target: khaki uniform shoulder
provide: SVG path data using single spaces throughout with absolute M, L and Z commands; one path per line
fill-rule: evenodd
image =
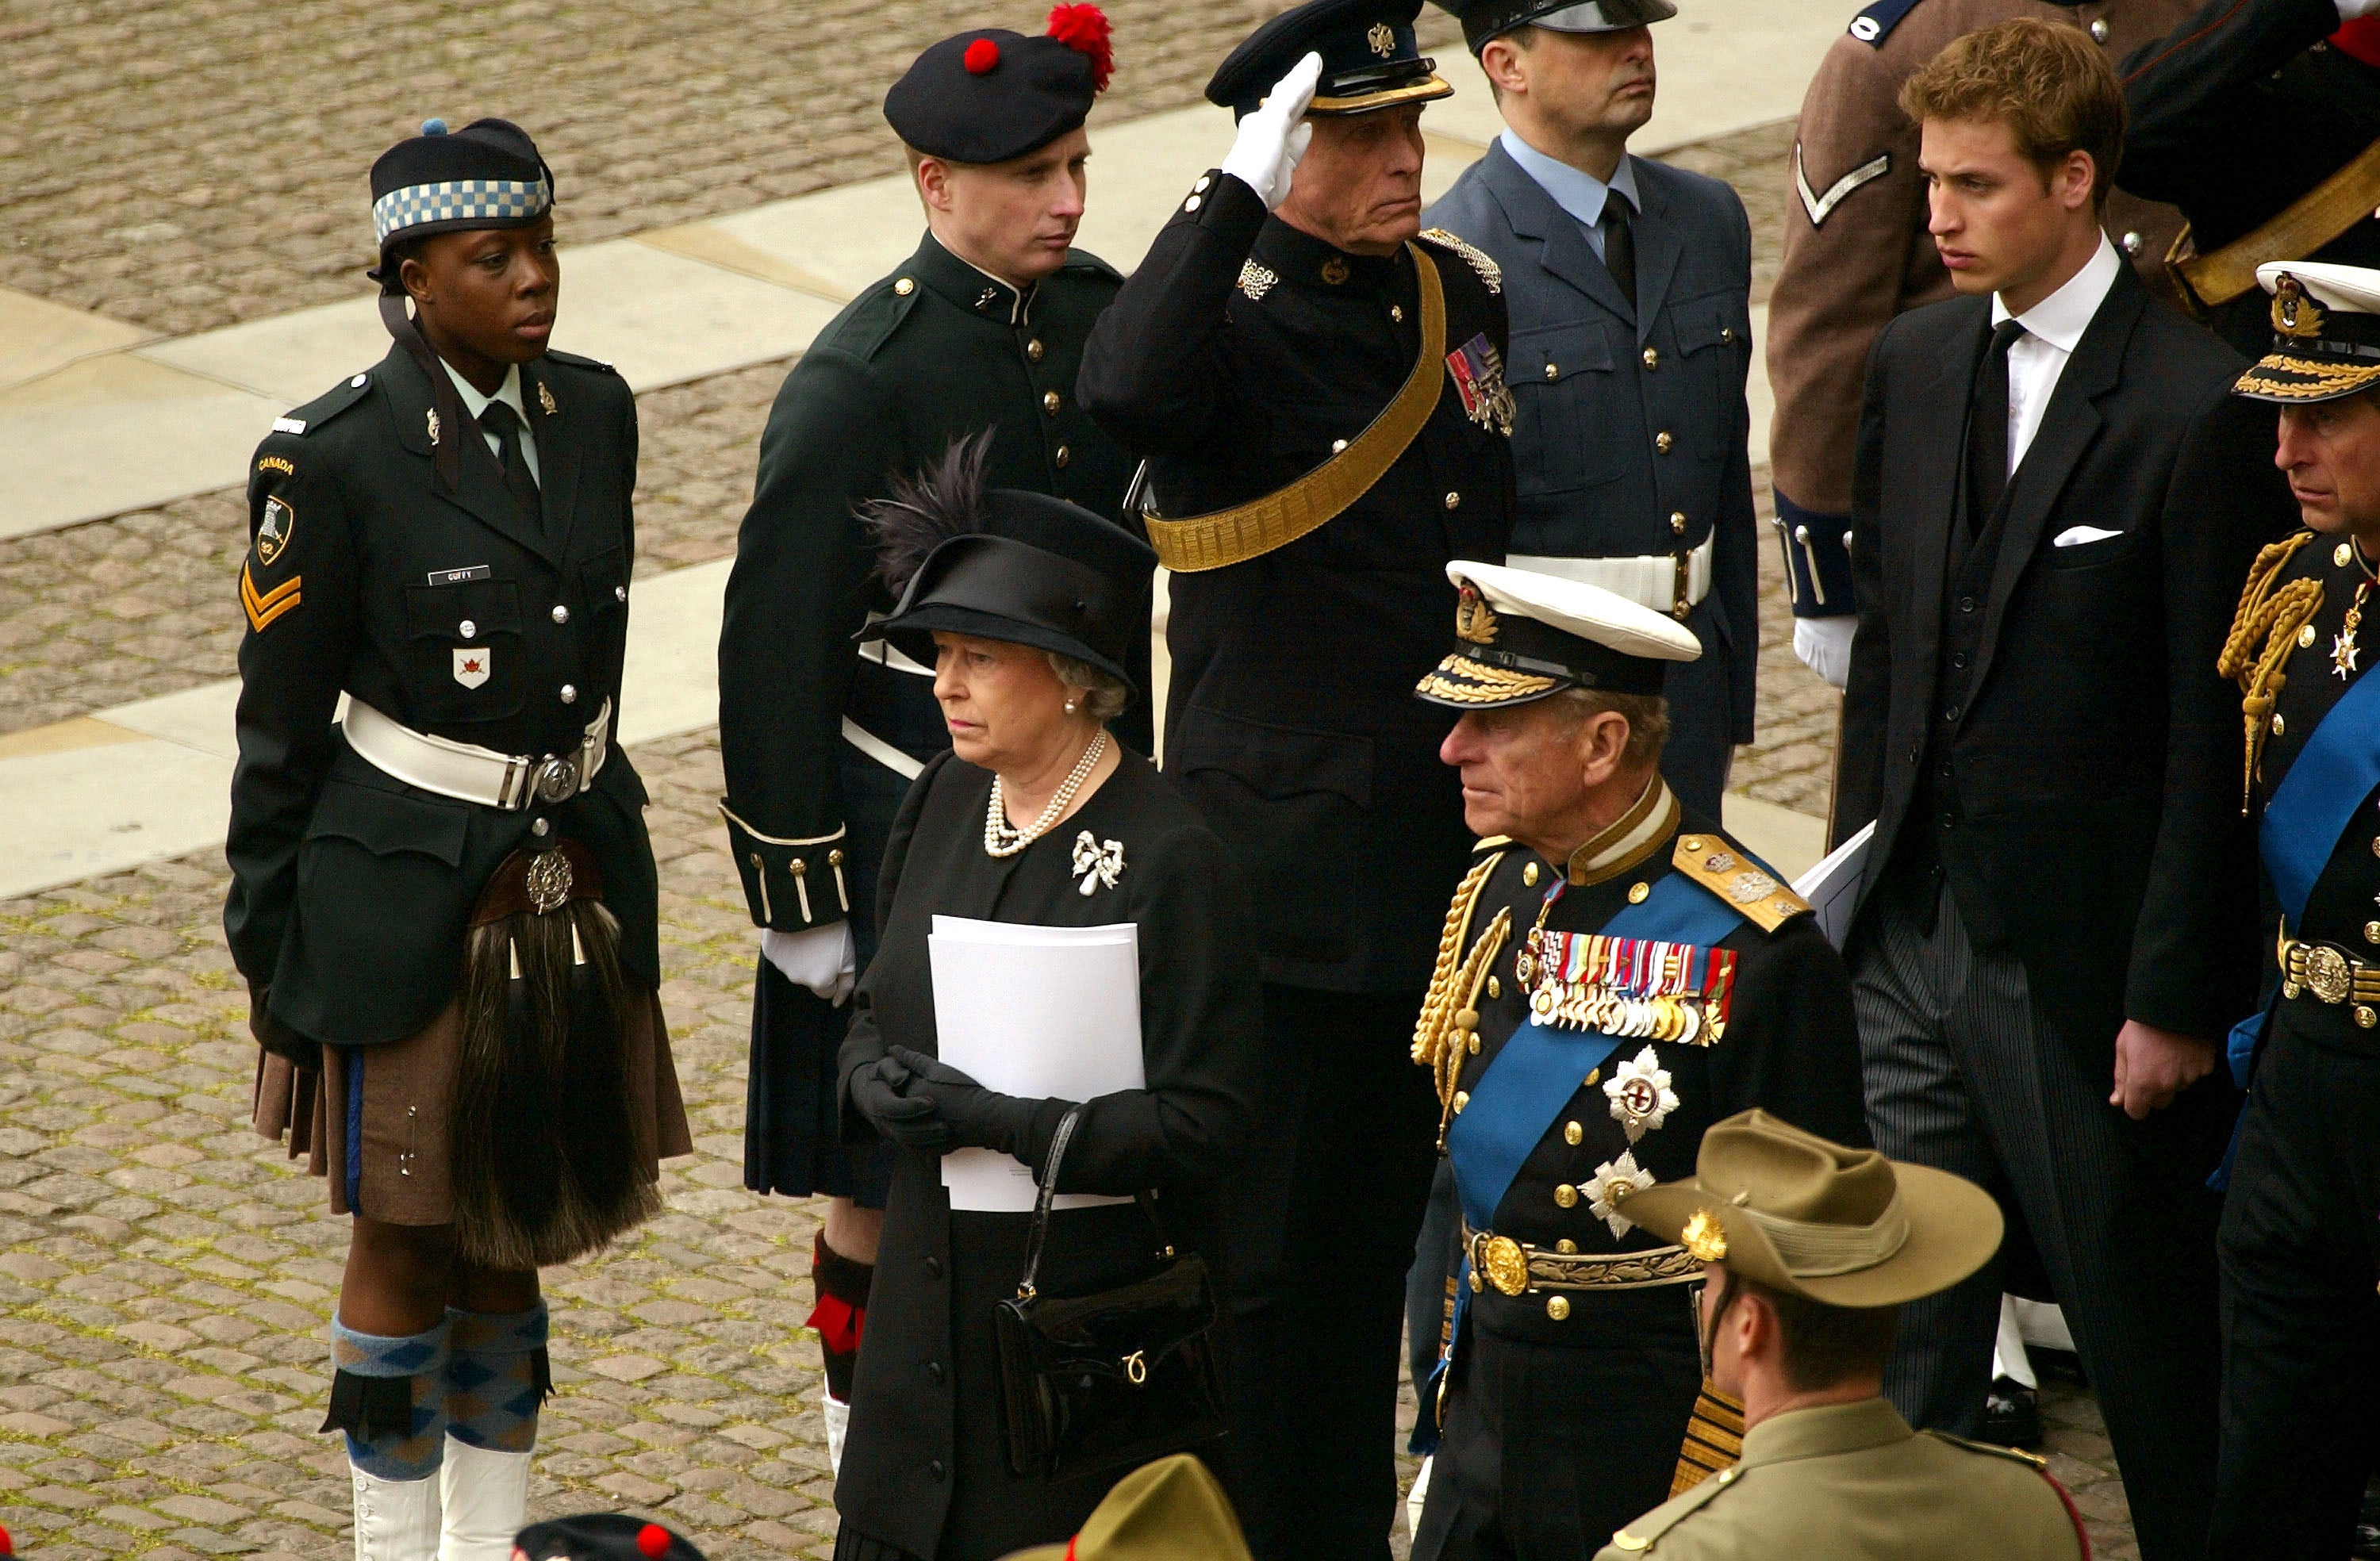
M 1670 1556 L 1682 1554 L 1680 1525 L 1726 1494 L 1734 1483 L 1734 1470 L 1722 1471 L 1636 1519 L 1614 1533 L 1609 1543 L 1598 1553 L 1596 1561 L 1625 1561 L 1649 1554 Z

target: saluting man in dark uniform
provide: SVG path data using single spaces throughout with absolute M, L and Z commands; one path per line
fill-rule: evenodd
M 2232 1035 L 2234 1072 L 2252 1077 L 2219 1234 L 2224 1333 L 2221 1436 L 2209 1555 L 2348 1555 L 2375 1446 L 2370 1409 L 2380 1365 L 2379 1241 L 2380 1197 L 2380 270 L 2310 262 L 2264 265 L 2258 278 L 2270 296 L 2271 352 L 2240 379 L 2237 393 L 2280 406 L 2277 463 L 2288 473 L 2306 529 L 2264 550 L 2250 575 L 2219 667 L 2244 690 L 2244 805 L 2260 808 L 2269 1007 Z
M 1806 905 L 1663 780 L 1666 668 L 1700 653 L 1691 628 L 1597 587 L 1540 573 L 1458 562 L 1446 570 L 1460 589 L 1453 650 L 1418 685 L 1421 700 L 1463 712 L 1440 752 L 1461 773 L 1467 822 L 1483 840 L 1448 912 L 1413 1054 L 1433 1072 L 1463 1216 L 1463 1257 L 1446 1361 L 1421 1391 L 1423 1417 L 1443 1427 L 1413 1550 L 1416 1561 L 1558 1561 L 1587 1555 L 1637 1511 L 1669 1498 L 1675 1477 L 1730 1461 L 1724 1448 L 1685 1448 L 1702 1373 L 1695 1310 L 1702 1262 L 1631 1224 L 1629 1196 L 1691 1173 L 1705 1127 L 1755 1105 L 1852 1144 L 1868 1141 L 1849 977 Z
M 727 589 L 720 662 L 725 823 L 753 921 L 761 929 L 747 1119 L 746 1183 L 755 1191 L 832 1198 L 813 1254 L 830 1454 L 838 1461 L 892 1164 L 882 1144 L 843 1145 L 832 1074 L 856 973 L 873 953 L 876 874 L 907 781 L 949 742 L 926 667 L 861 631 L 890 609 L 856 510 L 937 461 L 953 439 L 981 438 L 989 484 L 1056 495 L 1119 519 L 1130 468 L 1072 393 L 1085 337 L 1122 282 L 1111 267 L 1071 246 L 1086 200 L 1087 115 L 1111 70 L 1106 18 L 1090 5 L 1060 5 L 1042 36 L 977 28 L 929 46 L 888 93 L 884 114 L 907 150 L 929 224 L 917 252 L 831 321 L 785 381 L 764 431 L 757 483 Z M 1146 714 L 1130 715 L 1118 734 L 1145 753 L 1150 744 Z M 1131 670 L 1145 680 L 1148 646 L 1141 635 Z
M 1451 557 L 1502 559 L 1513 514 L 1505 316 L 1495 263 L 1455 237 L 1420 232 L 1421 106 L 1451 91 L 1414 42 L 1418 0 L 1313 0 L 1259 27 L 1218 68 L 1206 95 L 1236 114 L 1240 131 L 1222 166 L 1201 175 L 1091 337 L 1078 384 L 1085 407 L 1131 453 L 1149 459 L 1149 538 L 1172 573 L 1165 765 L 1250 876 L 1265 965 L 1269 1093 L 1226 1241 L 1243 1306 L 1233 1488 L 1258 1556 L 1384 1557 L 1394 1503 L 1393 1410 L 1401 1288 L 1430 1176 L 1434 1101 L 1403 1059 L 1412 1013 L 1428 979 L 1443 884 L 1458 874 L 1469 845 L 1455 786 L 1435 760 L 1438 727 L 1408 696 L 1413 667 L 1428 663 L 1454 599 L 1442 568 Z
M 2260 265 L 2306 260 L 2369 268 L 2380 260 L 2380 0 L 2212 0 L 2166 37 L 2139 47 L 2121 67 L 2129 120 L 2118 181 L 2127 191 L 2176 205 L 2189 223 L 2186 237 L 2168 259 L 2177 292 L 2238 349 L 2253 356 L 2267 341 L 2265 295 L 2256 283 Z
M 659 1209 L 657 1158 L 692 1149 L 660 1010 L 655 876 L 639 778 L 615 744 L 632 559 L 637 425 L 632 393 L 606 365 L 547 349 L 559 295 L 551 172 L 519 127 L 487 118 L 450 135 L 439 120 L 381 157 L 370 173 L 383 318 L 396 343 L 382 362 L 274 423 L 249 476 L 252 545 L 238 577 L 245 616 L 225 926 L 262 1046 L 255 1121 L 269 1137 L 286 1130 L 354 1227 L 331 1343 L 335 1371 L 325 1428 L 347 1433 L 358 1561 L 504 1561 L 522 1523 L 539 1405 L 550 1386 L 538 1268 L 586 1254 Z

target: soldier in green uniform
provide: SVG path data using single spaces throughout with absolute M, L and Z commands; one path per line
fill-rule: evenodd
M 1420 699 L 1462 712 L 1439 754 L 1460 770 L 1466 824 L 1484 838 L 1449 912 L 1413 1049 L 1433 1071 L 1442 1106 L 1440 1134 L 1463 1211 L 1463 1253 L 1445 1360 L 1422 1405 L 1443 1429 L 1412 1551 L 1416 1561 L 1552 1561 L 1576 1557 L 1671 1489 L 1701 1382 L 1691 1293 L 1702 1265 L 1668 1239 L 1651 1239 L 1633 1220 L 1633 1192 L 1688 1170 L 1705 1127 L 1737 1109 L 1761 1105 L 1864 1142 L 1864 1107 L 1848 974 L 1804 904 L 1706 817 L 1680 803 L 1662 775 L 1665 671 L 1702 650 L 1691 626 L 1598 587 L 1534 571 L 1456 561 L 1445 572 L 1459 589 L 1454 649 L 1418 685 Z
M 1111 70 L 1106 18 L 1090 5 L 1059 5 L 1040 36 L 979 27 L 928 47 L 888 93 L 883 112 L 908 153 L 929 229 L 911 258 L 858 296 L 819 336 L 781 389 L 763 435 L 754 501 L 740 531 L 719 649 L 724 822 L 763 953 L 757 974 L 747 1128 L 746 1183 L 758 1192 L 832 1198 L 814 1256 L 831 1453 L 838 1457 L 892 1164 L 880 1144 L 844 1144 L 832 1083 L 856 974 L 872 953 L 876 873 L 907 781 L 949 744 L 928 668 L 861 631 L 891 608 L 856 509 L 939 461 L 953 440 L 978 439 L 987 485 L 1050 493 L 1120 520 L 1131 468 L 1075 401 L 1074 383 L 1086 336 L 1122 283 L 1116 271 L 1072 245 L 1085 205 L 1087 113 Z M 1119 737 L 1148 753 L 1148 716 L 1134 712 L 1119 722 Z M 1145 634 L 1127 670 L 1148 687 Z
M 1914 1433 L 1881 1395 L 1883 1368 L 1902 1304 L 1948 1287 L 1979 1269 L 1999 1247 L 2004 1223 L 1993 1196 L 1959 1176 L 1830 1142 L 1754 1108 L 1713 1126 L 1704 1134 L 1693 1176 L 1640 1192 L 1628 1200 L 1629 1217 L 1658 1240 L 1679 1244 L 1706 1274 L 1698 1322 L 1714 1382 L 1742 1403 L 1745 1427 L 1739 1461 L 1617 1531 L 1596 1561 L 1746 1561 L 1749 1557 L 1822 1556 L 1830 1561 L 2081 1561 L 2091 1554 L 2079 1515 L 2037 1458 L 1937 1432 Z
M 251 546 L 238 580 L 245 618 L 225 926 L 262 1046 L 255 1122 L 307 1156 L 354 1227 L 331 1340 L 335 1371 L 325 1429 L 347 1433 L 358 1561 L 504 1561 L 522 1521 L 540 1400 L 550 1388 L 538 1268 L 581 1256 L 659 1209 L 657 1158 L 692 1149 L 658 1002 L 657 889 L 640 780 L 615 744 L 631 575 L 637 428 L 632 393 L 606 365 L 547 349 L 559 294 L 551 171 L 517 126 L 484 119 L 452 134 L 432 119 L 371 169 L 383 319 L 396 343 L 382 361 L 275 422 L 250 469 Z
M 2286 471 L 2307 528 L 2264 550 L 2249 578 L 2218 669 L 2242 686 L 2245 744 L 2242 805 L 2260 810 L 2268 1008 L 2233 1032 L 2232 1067 L 2249 1092 L 2218 1237 L 2225 1342 L 2212 1555 L 2348 1555 L 2375 1446 L 2368 1414 L 2380 1359 L 2374 1346 L 2380 1258 L 2380 270 L 2303 260 L 2263 265 L 2258 277 L 2271 297 L 2272 351 L 2239 380 L 2237 393 L 2280 406 L 2277 463 Z

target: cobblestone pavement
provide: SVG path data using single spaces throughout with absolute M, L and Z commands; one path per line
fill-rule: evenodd
M 0 284 L 176 334 L 368 292 L 365 171 L 375 155 L 432 114 L 456 126 L 490 114 L 529 127 L 556 172 L 563 237 L 577 244 L 703 218 L 900 168 L 880 110 L 883 90 L 926 43 L 970 23 L 1038 30 L 1046 0 L 585 0 L 570 6 L 447 4 L 447 0 L 17 0 L 0 11 Z M 1220 49 L 1281 6 L 1281 0 L 1110 0 L 1119 67 L 1101 115 L 1134 115 L 1195 102 Z M 1423 29 L 1433 46 L 1456 36 L 1451 20 L 1434 10 Z

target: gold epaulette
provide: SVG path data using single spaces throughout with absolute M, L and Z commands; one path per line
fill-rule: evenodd
M 1680 836 L 1671 862 L 1674 869 L 1717 895 L 1764 931 L 1773 931 L 1791 917 L 1810 911 L 1812 906 L 1721 837 L 1687 834 Z
M 1506 853 L 1500 845 L 1489 850 L 1483 841 L 1482 851 L 1455 890 L 1445 922 L 1432 980 L 1416 1023 L 1412 1049 L 1415 1063 L 1432 1069 L 1443 1107 L 1451 1100 L 1465 1050 L 1450 1040 L 1460 1015 L 1475 1013 L 1475 996 L 1487 978 L 1488 970 L 1510 932 L 1510 908 L 1500 911 L 1486 933 L 1465 953 L 1464 946 L 1487 884 Z
M 1418 237 L 1452 250 L 1466 261 L 1491 293 L 1501 294 L 1501 273 L 1500 265 L 1489 256 L 1459 236 L 1441 228 L 1431 228 L 1419 233 Z
M 2287 679 L 2284 664 L 2298 647 L 2299 631 L 2321 611 L 2324 592 L 2318 580 L 2299 578 L 2275 588 L 2277 580 L 2296 553 L 2317 536 L 2309 528 L 2261 550 L 2248 575 L 2235 616 L 2216 666 L 2219 676 L 2236 681 L 2241 689 L 2245 752 L 2241 815 L 2249 813 L 2263 743 L 2270 729 L 2269 717 Z

